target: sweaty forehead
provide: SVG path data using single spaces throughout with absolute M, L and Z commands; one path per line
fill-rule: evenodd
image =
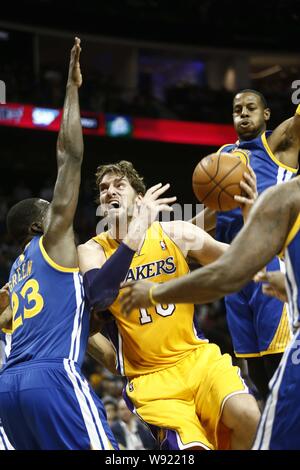
M 259 96 L 253 93 L 249 93 L 240 93 L 235 96 L 233 103 L 234 106 L 240 104 L 245 104 L 254 103 L 258 105 L 262 105 L 261 100 Z
M 106 174 L 105 174 L 102 179 L 100 183 L 100 187 L 102 185 L 109 184 L 113 182 L 125 181 L 128 182 L 127 177 L 118 173 L 110 172 Z

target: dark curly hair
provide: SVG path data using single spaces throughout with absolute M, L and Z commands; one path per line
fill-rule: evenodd
M 96 183 L 98 188 L 105 174 L 112 173 L 126 177 L 131 185 L 138 194 L 144 195 L 146 191 L 146 187 L 143 180 L 143 177 L 140 176 L 133 166 L 131 162 L 123 160 L 117 163 L 102 165 L 98 166 L 96 174 Z

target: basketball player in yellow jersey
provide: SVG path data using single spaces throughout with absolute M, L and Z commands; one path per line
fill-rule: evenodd
M 127 319 L 121 314 L 119 288 L 122 280 L 149 279 L 157 283 L 176 278 L 188 273 L 189 269 L 185 259 L 188 254 L 203 264 L 210 263 L 224 252 L 228 246 L 215 240 L 199 228 L 183 221 L 159 223 L 154 221 L 159 211 L 171 208 L 167 205 L 175 199 L 162 197 L 169 185 L 163 187 L 159 184 L 151 188 L 145 194 L 145 185 L 130 162 L 122 162 L 113 165 L 99 166 L 97 173 L 97 182 L 99 186 L 101 207 L 108 220 L 108 230 L 78 248 L 80 268 L 84 275 L 85 292 L 90 305 L 100 310 L 108 307 L 115 318 L 118 330 L 110 335 L 118 353 L 119 371 L 128 378 L 125 393 L 127 405 L 156 432 L 163 449 L 247 449 L 251 447 L 260 414 L 255 400 L 248 392 L 237 367 L 233 367 L 229 355 L 222 356 L 218 347 L 209 343 L 197 329 L 194 320 L 195 307 L 191 304 L 171 305 L 158 305 L 154 308 L 135 310 Z M 128 230 L 120 234 L 123 220 L 129 222 Z M 115 217 L 116 227 L 111 223 Z M 137 206 L 139 215 L 134 215 Z

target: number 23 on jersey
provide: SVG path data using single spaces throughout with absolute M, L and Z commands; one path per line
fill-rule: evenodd
M 19 327 L 23 324 L 24 320 L 31 318 L 39 314 L 43 308 L 44 304 L 44 300 L 39 291 L 39 283 L 34 279 L 30 279 L 25 283 L 20 292 L 19 295 L 14 292 L 12 295 L 13 324 L 13 332 Z M 20 295 L 24 300 L 24 304 L 23 308 L 20 308 Z

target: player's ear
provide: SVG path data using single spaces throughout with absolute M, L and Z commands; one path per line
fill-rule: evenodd
M 37 234 L 41 234 L 43 233 L 43 229 L 42 222 L 33 222 L 30 226 L 29 232 L 32 234 L 36 235 Z
M 271 113 L 270 109 L 269 108 L 265 108 L 264 111 L 264 119 L 265 121 L 269 121 Z

